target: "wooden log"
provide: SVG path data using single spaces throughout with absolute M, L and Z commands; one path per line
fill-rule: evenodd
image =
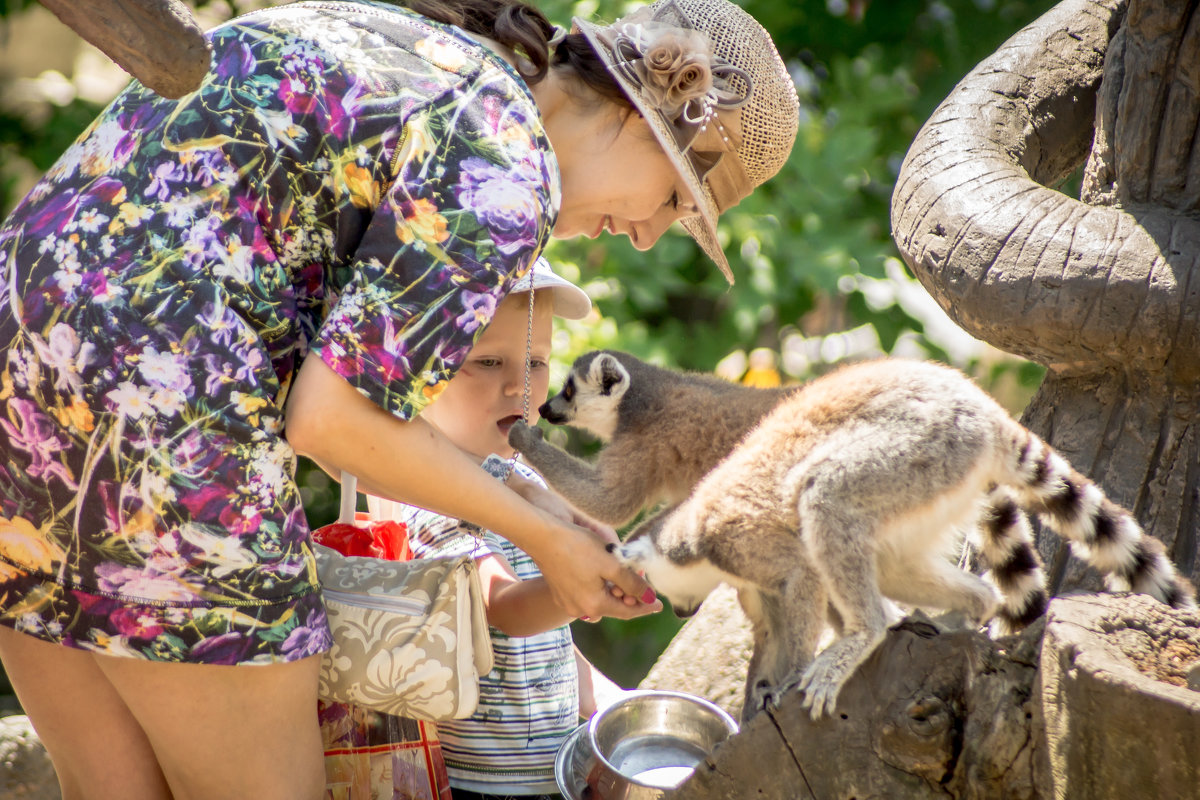
M 1047 796 L 1038 785 L 1046 771 L 1038 767 L 1037 737 L 1031 735 L 1037 710 L 1034 692 L 1040 624 L 1000 643 L 974 631 L 944 631 L 931 622 L 912 617 L 890 630 L 885 640 L 843 688 L 835 715 L 815 722 L 802 707 L 800 693 L 787 696 L 778 708 L 760 712 L 733 738 L 725 743 L 671 796 L 673 800 L 779 800 L 880 797 L 913 799 L 968 798 L 975 800 L 1034 800 Z
M 84 39 L 99 49 L 148 88 L 165 97 L 178 98 L 198 88 L 209 68 L 211 49 L 187 6 L 177 0 L 41 0 L 42 4 Z
M 1052 599 L 1046 617 L 1017 636 L 993 640 L 979 632 L 953 629 L 917 614 L 899 624 L 845 685 L 834 717 L 814 722 L 803 709 L 799 692 L 785 697 L 780 707 L 760 712 L 701 764 L 690 779 L 669 795 L 670 800 L 846 800 L 866 797 L 974 800 L 1130 800 L 1134 798 L 1200 799 L 1200 692 L 1187 688 L 1188 675 L 1200 664 L 1200 612 L 1174 610 L 1143 595 L 1085 594 Z M 705 686 L 726 698 L 729 681 L 696 681 L 697 673 L 727 675 L 745 669 L 746 653 L 726 644 L 738 641 L 737 621 L 719 596 L 717 605 L 690 620 L 641 685 L 695 693 Z

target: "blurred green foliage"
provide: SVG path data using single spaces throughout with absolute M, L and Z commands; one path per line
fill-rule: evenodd
M 651 252 L 636 252 L 624 238 L 554 242 L 546 253 L 562 273 L 586 285 L 600 316 L 585 322 L 560 323 L 554 373 L 560 377 L 574 356 L 596 347 L 621 348 L 666 365 L 709 371 L 761 347 L 777 353 L 786 379 L 804 380 L 844 355 L 902 352 L 953 361 L 978 377 L 1015 411 L 1042 376 L 1039 367 L 978 349 L 961 351 L 915 299 L 921 295 L 899 262 L 889 232 L 888 202 L 900 163 L 919 126 L 964 74 L 1018 29 L 1054 4 L 1047 0 L 739 0 L 773 36 L 795 79 L 802 103 L 801 128 L 792 155 L 780 174 L 723 218 L 721 234 L 738 282 L 732 288 L 682 232 L 670 232 Z M 43 171 L 99 109 L 77 99 L 35 115 L 8 112 L 0 102 L 0 214 L 14 205 L 19 162 Z M 636 685 L 679 625 L 668 611 L 648 620 L 575 625 L 582 648 L 621 685 Z M 311 522 L 318 526 L 336 517 L 336 485 L 312 465 L 303 464 L 299 478 Z M 552 21 L 567 25 L 573 15 L 611 20 L 635 4 L 606 0 L 537 0 Z M 253 5 L 231 0 L 201 0 L 192 6 L 231 13 Z M 0 20 L 30 4 L 32 0 L 0 0 Z M 594 445 L 556 430 L 553 438 L 585 452 Z

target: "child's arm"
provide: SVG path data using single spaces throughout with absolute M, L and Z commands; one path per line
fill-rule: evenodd
M 578 691 L 579 699 L 579 716 L 587 720 L 596 712 L 614 703 L 625 691 L 589 662 L 576 645 L 574 649 L 579 681 Z
M 517 577 L 505 559 L 493 553 L 477 559 L 489 624 L 510 636 L 519 637 L 534 635 L 570 623 L 574 618 L 558 606 L 545 579 L 540 577 L 522 580 Z

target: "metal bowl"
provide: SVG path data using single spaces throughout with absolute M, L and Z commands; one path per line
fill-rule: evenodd
M 556 777 L 561 792 L 571 800 L 658 800 L 689 777 L 697 764 L 704 760 L 720 742 L 737 732 L 737 725 L 732 718 L 718 707 L 701 698 L 682 693 L 661 691 L 632 691 L 575 730 L 560 748 L 556 761 Z

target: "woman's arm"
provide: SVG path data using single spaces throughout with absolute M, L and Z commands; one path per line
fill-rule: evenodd
M 633 618 L 662 609 L 659 601 L 638 604 L 633 598 L 652 598 L 653 593 L 643 579 L 620 564 L 594 534 L 563 522 L 533 506 L 484 471 L 431 426 L 419 419 L 404 422 L 375 405 L 324 364 L 316 354 L 310 354 L 296 377 L 288 400 L 285 436 L 298 453 L 309 457 L 335 476 L 343 469 L 357 476 L 362 491 L 419 506 L 468 521 L 495 532 L 516 544 L 538 563 L 560 608 L 570 616 Z M 606 589 L 608 580 L 626 595 L 617 599 Z

